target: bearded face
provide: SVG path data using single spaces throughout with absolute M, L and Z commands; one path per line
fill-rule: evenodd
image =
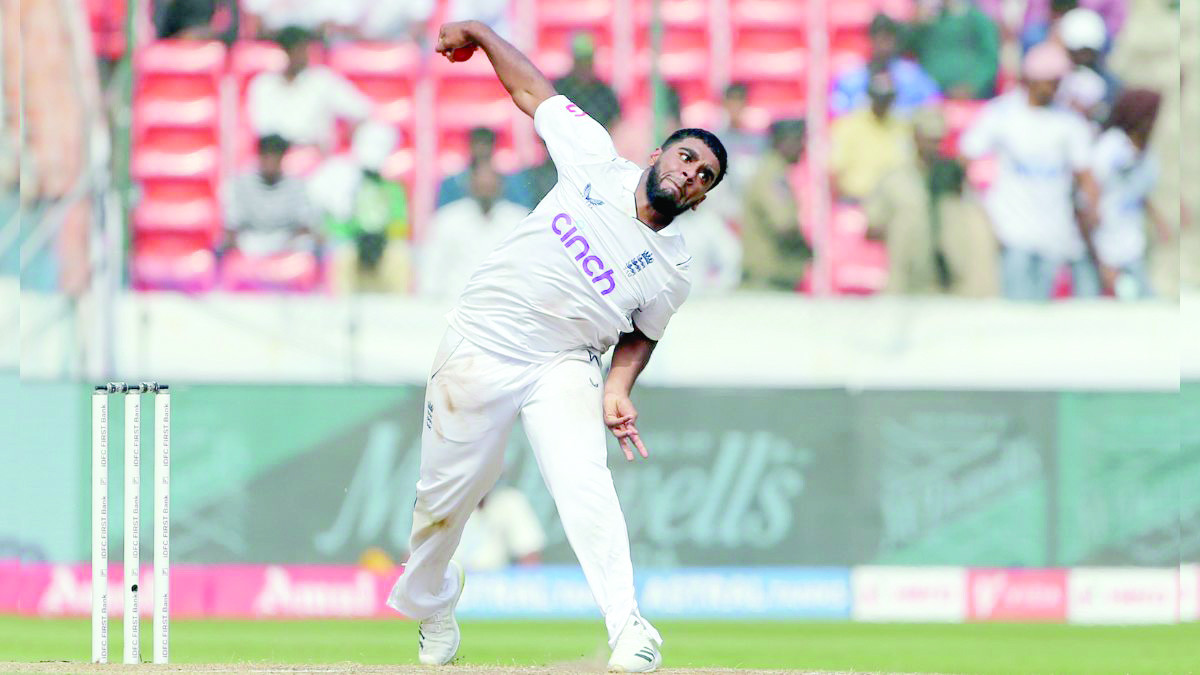
M 663 187 L 663 181 L 659 173 L 659 163 L 657 160 L 650 168 L 646 188 L 647 198 L 651 206 L 660 214 L 673 218 L 690 208 L 690 204 L 682 203 L 683 197 L 677 186 L 675 191 Z

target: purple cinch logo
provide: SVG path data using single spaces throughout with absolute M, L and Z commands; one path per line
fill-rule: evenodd
M 552 219 L 551 229 L 560 239 L 568 253 L 572 252 L 571 247 L 578 242 L 582 245 L 579 251 L 574 256 L 576 261 L 580 261 L 583 272 L 590 277 L 593 284 L 598 284 L 602 281 L 608 281 L 607 289 L 600 291 L 601 295 L 607 295 L 615 289 L 615 281 L 613 277 L 613 271 L 607 267 L 601 259 L 595 255 L 589 255 L 590 249 L 590 243 L 581 233 L 577 235 L 577 229 L 573 224 L 572 218 L 567 213 L 559 213 Z M 558 225 L 560 219 L 565 220 L 566 225 L 571 225 L 570 229 L 563 232 Z

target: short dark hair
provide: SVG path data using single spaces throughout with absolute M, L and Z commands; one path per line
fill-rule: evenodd
M 1157 118 L 1162 98 L 1158 92 L 1152 90 L 1140 88 L 1132 88 L 1124 91 L 1119 95 L 1113 106 L 1109 116 L 1105 124 L 1105 128 L 1117 128 L 1129 135 L 1140 129 L 1151 130 Z
M 288 50 L 296 46 L 307 44 L 313 41 L 314 37 L 312 33 L 304 28 L 296 26 L 287 26 L 279 31 L 276 37 L 276 41 L 283 49 Z
M 469 142 L 473 143 L 478 142 L 489 142 L 495 144 L 497 135 L 494 129 L 484 126 L 479 126 L 470 129 L 468 136 Z
M 735 82 L 728 84 L 724 91 L 724 97 L 728 98 L 732 96 L 736 96 L 744 98 L 748 96 L 748 87 L 746 83 L 742 82 Z
M 290 147 L 290 142 L 285 138 L 278 134 L 269 134 L 259 138 L 257 146 L 259 155 L 268 153 L 285 154 Z
M 686 138 L 696 138 L 703 142 L 715 155 L 719 164 L 719 172 L 709 189 L 715 188 L 721 181 L 726 173 L 728 160 L 725 147 L 716 135 L 706 130 L 697 128 L 683 128 L 674 132 L 662 143 L 661 148 L 665 150 L 672 145 Z
M 899 23 L 886 14 L 881 12 L 875 15 L 871 21 L 868 28 L 868 34 L 873 36 L 879 34 L 889 34 L 893 36 L 898 36 L 900 32 L 900 27 Z
M 788 119 L 781 119 L 772 123 L 769 129 L 769 137 L 772 145 L 775 145 L 785 137 L 795 135 L 800 136 L 804 136 L 806 131 L 806 125 L 805 120 L 797 118 L 790 118 Z

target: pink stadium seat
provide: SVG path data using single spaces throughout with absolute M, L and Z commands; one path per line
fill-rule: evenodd
M 552 27 L 578 30 L 596 28 L 612 21 L 613 3 L 609 0 L 574 0 L 570 2 L 562 2 L 562 0 L 536 0 L 536 21 L 540 27 Z M 610 24 L 606 29 L 612 29 Z
M 947 126 L 947 133 L 942 143 L 942 150 L 951 155 L 958 155 L 958 143 L 961 136 L 974 122 L 981 113 L 986 101 L 970 101 L 947 99 L 942 104 L 943 113 Z
M 733 27 L 734 50 L 751 49 L 767 52 L 799 49 L 806 43 L 806 26 L 807 4 L 793 0 L 740 0 L 732 3 L 730 8 Z
M 674 51 L 664 51 L 658 60 L 658 68 L 663 79 L 674 88 L 679 95 L 682 103 L 686 104 L 711 98 L 711 70 L 708 50 L 696 49 Z M 635 72 L 631 92 L 625 96 L 625 102 L 634 105 L 643 105 L 650 100 L 650 66 L 652 58 L 650 52 L 646 49 L 633 62 Z
M 840 294 L 867 295 L 881 292 L 886 286 L 888 274 L 888 265 L 886 249 L 883 243 L 869 240 L 859 237 L 837 237 L 833 243 L 832 272 L 834 292 Z
M 263 72 L 279 72 L 285 68 L 287 61 L 286 53 L 276 43 L 263 41 L 239 41 L 233 45 L 229 58 L 229 72 L 235 76 L 239 82 L 245 82 L 254 75 Z
M 169 238 L 147 238 L 136 243 L 130 269 L 132 285 L 136 290 L 175 290 L 187 292 L 198 292 L 212 289 L 216 282 L 216 260 L 212 249 L 182 244 Z
M 215 131 L 219 125 L 218 99 L 212 95 L 189 99 L 179 99 L 148 97 L 142 97 L 134 103 L 133 117 L 134 139 L 143 139 L 153 128 L 192 129 L 209 129 Z
M 804 102 L 807 95 L 806 86 L 805 54 L 803 50 L 797 49 L 785 52 L 773 51 L 741 50 L 734 53 L 731 71 L 732 81 L 745 83 L 748 87 L 748 101 L 751 106 L 768 110 L 775 116 L 795 116 L 804 114 Z
M 133 214 L 133 225 L 135 238 L 160 235 L 177 235 L 193 242 L 198 246 L 212 246 L 216 244 L 220 234 L 221 220 L 216 200 L 211 196 L 201 196 L 185 199 L 175 199 L 159 197 L 144 198 L 135 208 Z
M 535 10 L 536 40 L 538 50 L 561 50 L 569 52 L 571 38 L 578 33 L 585 33 L 591 36 L 597 47 L 597 52 L 611 50 L 613 43 L 613 3 L 609 0 L 578 0 L 570 2 L 559 0 L 538 0 Z
M 833 32 L 851 31 L 865 33 L 871 20 L 880 10 L 875 0 L 839 0 L 829 3 L 828 15 L 830 27 Z
M 979 191 L 986 191 L 994 181 L 998 170 L 997 159 L 989 157 L 971 161 L 967 165 L 967 181 L 970 186 Z
M 887 261 L 886 248 L 882 243 L 866 239 L 867 221 L 866 214 L 859 205 L 835 204 L 831 213 L 832 229 L 826 253 L 830 258 L 834 292 L 841 294 L 872 294 L 880 291 L 885 287 L 887 279 Z
M 134 149 L 131 163 L 132 173 L 135 179 L 145 181 L 149 180 L 172 181 L 201 181 L 215 184 L 219 166 L 218 148 L 214 145 L 198 146 L 190 149 L 176 148 L 165 146 L 142 145 Z
M 161 40 L 148 44 L 137 52 L 135 59 L 135 92 L 137 96 L 154 96 L 162 98 L 188 99 L 217 94 L 220 78 L 224 72 L 226 52 L 223 43 L 186 40 Z
M 315 290 L 320 283 L 321 265 L 314 255 L 304 252 L 287 253 L 264 256 L 248 256 L 234 250 L 223 257 L 220 273 L 220 284 L 223 289 L 233 291 L 285 291 L 302 292 Z
M 709 0 L 660 0 L 660 16 L 665 29 L 676 30 L 686 28 L 700 28 L 707 29 L 709 20 Z M 653 19 L 653 4 L 656 0 L 634 0 L 634 15 L 636 23 L 639 29 L 647 29 Z
M 414 114 L 413 95 L 419 73 L 420 55 L 417 46 L 408 44 L 373 43 L 345 44 L 332 51 L 329 56 L 329 65 L 347 77 L 377 105 L 376 118 L 401 126 L 410 126 Z

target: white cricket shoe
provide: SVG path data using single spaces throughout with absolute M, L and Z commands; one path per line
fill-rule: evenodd
M 646 621 L 635 613 L 630 616 L 618 637 L 608 664 L 608 671 L 613 672 L 650 672 L 656 670 L 661 663 L 661 654 L 659 650 L 661 639 L 645 622 Z
M 452 560 L 448 566 L 453 572 L 458 584 L 457 589 L 450 604 L 444 609 L 430 617 L 420 621 L 418 629 L 419 641 L 419 661 L 425 665 L 444 665 L 450 662 L 455 656 L 460 643 L 460 632 L 454 612 L 465 585 L 465 572 L 460 564 Z

